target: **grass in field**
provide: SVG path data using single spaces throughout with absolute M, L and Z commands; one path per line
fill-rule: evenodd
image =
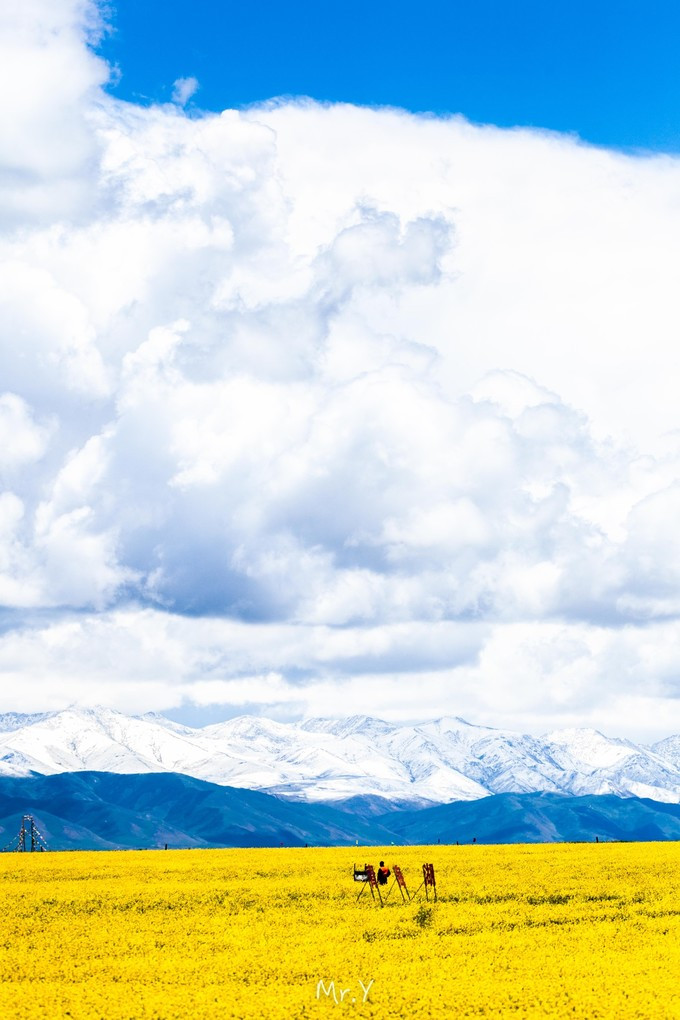
M 292 1018 L 349 1015 L 380 1018 L 463 1016 L 679 1017 L 680 846 L 672 843 L 628 844 L 346 849 L 282 849 L 2 855 L 0 866 L 4 899 L 0 924 L 0 1016 L 129 1020 L 140 1018 Z M 423 861 L 435 863 L 439 902 L 415 901 L 405 905 L 394 888 L 384 909 L 374 906 L 367 889 L 357 903 L 351 867 L 381 859 L 401 865 L 412 891 L 421 883 Z

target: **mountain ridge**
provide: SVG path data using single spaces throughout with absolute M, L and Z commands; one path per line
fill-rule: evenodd
M 263 792 L 296 802 L 341 802 L 353 797 L 375 797 L 401 804 L 412 802 L 414 806 L 476 800 L 504 793 L 552 792 L 578 796 L 611 794 L 680 804 L 680 736 L 674 734 L 648 747 L 585 728 L 553 731 L 542 737 L 473 724 L 453 715 L 415 724 L 392 723 L 361 714 L 341 719 L 310 718 L 294 724 L 245 715 L 201 728 L 185 726 L 154 713 L 133 717 L 109 708 L 73 706 L 57 712 L 0 715 L 0 776 L 15 777 L 98 771 L 118 774 L 177 773 L 224 786 Z
M 381 856 L 393 855 L 399 845 L 514 843 L 632 840 L 680 840 L 680 805 L 635 798 L 622 799 L 612 795 L 575 797 L 553 793 L 503 794 L 478 800 L 425 807 L 420 810 L 400 810 L 386 802 L 386 812 L 376 803 L 361 804 L 360 797 L 335 805 L 290 802 L 262 793 L 227 787 L 171 773 L 117 775 L 112 773 L 85 772 L 18 778 L 0 777 L 0 850 L 15 850 L 22 817 L 31 814 L 49 850 L 170 848 L 347 846 L 358 859 L 357 847 L 382 847 Z

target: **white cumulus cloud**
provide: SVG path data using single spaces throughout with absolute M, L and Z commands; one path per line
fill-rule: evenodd
M 185 78 L 178 78 L 173 84 L 172 101 L 183 107 L 194 94 L 195 94 L 199 87 L 199 81 L 194 77 L 187 77 Z
M 21 79 L 22 88 L 0 89 L 5 199 L 0 202 L 0 596 L 6 619 L 0 642 L 5 709 L 53 707 L 72 700 L 97 701 L 132 710 L 171 708 L 188 701 L 289 714 L 366 710 L 397 719 L 466 713 L 477 721 L 542 729 L 582 723 L 659 737 L 675 724 L 680 670 L 677 527 L 680 456 L 675 379 L 675 271 L 680 253 L 679 160 L 664 156 L 627 156 L 553 134 L 472 126 L 463 120 L 295 101 L 188 118 L 182 108 L 198 86 L 194 78 L 175 81 L 174 105 L 136 107 L 102 92 L 109 71 L 87 46 L 97 25 L 97 8 L 78 1 L 29 2 L 2 15 L 0 69 Z

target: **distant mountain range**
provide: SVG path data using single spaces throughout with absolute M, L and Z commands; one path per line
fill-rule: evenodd
M 216 785 L 177 774 L 116 775 L 111 773 L 86 772 L 23 778 L 0 778 L 0 847 L 15 842 L 23 813 L 32 815 L 50 850 L 203 847 L 234 846 L 248 847 L 342 845 L 353 848 L 357 860 L 361 860 L 360 846 L 385 847 L 384 853 L 394 853 L 391 844 L 554 842 L 568 840 L 659 840 L 680 838 L 680 806 L 635 798 L 622 799 L 611 795 L 576 797 L 550 793 L 503 794 L 470 802 L 460 802 L 412 811 L 393 810 L 376 816 L 370 809 L 361 813 L 361 801 L 345 801 L 341 807 L 287 801 L 265 794 Z
M 674 804 L 680 803 L 680 736 L 671 736 L 649 747 L 587 729 L 560 730 L 538 737 L 470 724 L 456 717 L 413 725 L 392 724 L 362 715 L 343 720 L 313 719 L 298 723 L 282 723 L 258 717 L 243 716 L 202 728 L 191 728 L 156 715 L 130 717 L 113 710 L 72 708 L 64 711 L 30 715 L 0 714 L 0 778 L 97 771 L 117 774 L 176 773 L 217 784 L 312 803 L 342 802 L 355 797 L 355 811 L 368 818 L 391 806 L 419 808 L 456 801 L 472 801 L 498 794 L 553 793 L 644 798 Z
M 221 786 L 177 774 L 116 775 L 111 773 L 85 772 L 23 778 L 0 778 L 0 848 L 10 843 L 18 832 L 23 814 L 31 814 L 50 849 L 106 849 L 164 847 L 264 846 L 331 845 L 394 840 L 394 834 L 383 827 L 378 819 L 364 820 L 330 806 L 285 802 L 266 794 Z

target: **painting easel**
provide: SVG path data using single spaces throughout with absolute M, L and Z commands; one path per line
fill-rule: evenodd
M 423 876 L 423 881 L 414 894 L 414 899 L 420 889 L 425 888 L 426 898 L 429 901 L 429 890 L 432 889 L 434 901 L 437 902 L 437 897 L 436 882 L 433 864 L 422 864 Z
M 406 885 L 405 879 L 401 870 L 400 866 L 394 864 L 392 869 L 395 879 L 385 897 L 385 903 L 396 884 L 400 890 L 403 902 L 410 902 L 410 897 Z
M 354 880 L 362 882 L 362 887 L 356 899 L 358 901 L 367 885 L 370 889 L 374 902 L 376 899 L 376 892 L 381 906 L 384 906 L 381 893 L 377 881 L 373 865 L 366 864 L 363 870 L 357 869 L 355 864 L 354 871 Z

